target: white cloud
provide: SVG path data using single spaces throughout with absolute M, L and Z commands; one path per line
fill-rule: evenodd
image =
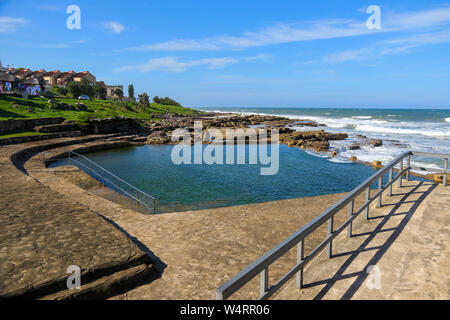
M 350 50 L 344 51 L 331 54 L 327 56 L 325 56 L 323 60 L 328 63 L 333 64 L 343 63 L 344 62 L 358 60 L 363 60 L 369 57 L 371 53 L 371 50 L 367 48 L 362 48 L 364 49 Z
M 428 33 L 424 33 L 413 35 L 406 37 L 391 40 L 384 42 L 387 44 L 402 44 L 419 45 L 434 44 L 445 43 L 450 42 L 450 30 L 446 30 L 444 31 L 434 32 Z
M 168 56 L 169 57 L 153 58 L 142 64 L 124 66 L 115 70 L 115 72 L 131 71 L 150 72 L 158 70 L 169 72 L 183 72 L 193 67 L 205 66 L 210 69 L 215 69 L 238 63 L 241 61 L 246 61 L 250 62 L 257 61 L 265 61 L 271 58 L 271 54 L 258 54 L 258 55 L 240 58 L 225 57 L 217 58 L 209 58 L 184 61 L 180 61 L 179 58 Z
M 450 30 L 443 31 L 433 32 L 413 35 L 406 37 L 394 39 L 377 43 L 372 46 L 364 48 L 339 52 L 330 54 L 324 57 L 322 60 L 327 63 L 334 64 L 342 63 L 352 61 L 357 61 L 373 59 L 388 55 L 393 55 L 405 53 L 416 47 L 425 45 L 445 43 L 450 43 Z
M 103 23 L 103 27 L 108 31 L 116 34 L 120 34 L 126 28 L 121 23 L 113 21 L 109 21 L 111 22 L 107 22 Z
M 0 19 L 0 33 L 10 33 L 16 31 L 16 29 L 20 26 L 27 24 L 29 21 L 25 19 L 21 18 L 18 18 L 1 16 Z
M 63 6 L 51 5 L 39 5 L 35 8 L 37 8 L 41 10 L 50 11 L 63 11 L 64 9 L 64 7 Z
M 450 23 L 450 6 L 443 7 L 424 11 L 412 12 L 397 14 L 391 14 L 387 15 L 386 22 L 385 24 L 387 28 L 394 28 L 404 30 L 415 28 L 420 28 L 433 27 L 445 25 Z
M 178 39 L 165 42 L 143 45 L 124 49 L 135 51 L 197 51 L 212 50 L 235 49 L 242 49 L 260 46 L 288 43 L 305 41 L 359 36 L 383 32 L 413 31 L 418 28 L 436 27 L 450 24 L 450 6 L 444 6 L 436 9 L 403 13 L 385 13 L 382 10 L 382 30 L 369 30 L 364 19 L 359 20 L 327 19 L 289 24 L 279 24 L 255 31 L 248 31 L 236 36 L 225 35 L 200 39 Z
M 75 45 L 83 44 L 87 42 L 87 40 L 77 40 L 75 41 L 71 41 L 58 43 L 50 44 L 35 44 L 36 47 L 52 49 L 61 49 L 73 47 Z
M 259 54 L 257 55 L 243 58 L 243 60 L 248 61 L 266 61 L 273 57 L 272 56 L 271 54 Z
M 238 62 L 238 60 L 230 57 L 217 58 L 199 59 L 200 60 L 181 61 L 175 57 L 164 57 L 158 58 L 151 59 L 146 62 L 142 64 L 125 66 L 115 70 L 117 72 L 130 71 L 151 72 L 157 70 L 161 70 L 167 72 L 183 72 L 193 67 L 198 66 L 206 66 L 211 69 L 213 69 L 236 63 Z
M 189 51 L 208 50 L 231 49 L 242 49 L 260 46 L 302 41 L 337 38 L 361 35 L 375 32 L 366 28 L 365 23 L 357 22 L 350 20 L 338 20 L 322 20 L 307 23 L 306 27 L 301 24 L 280 24 L 262 29 L 254 32 L 245 32 L 239 36 L 221 36 L 199 40 L 187 39 L 181 39 L 129 48 L 125 50 L 140 51 Z

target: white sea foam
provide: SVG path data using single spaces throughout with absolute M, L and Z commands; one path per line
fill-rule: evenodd
M 450 123 L 450 118 L 444 118 L 445 122 L 431 122 L 407 121 L 402 119 L 401 115 L 387 115 L 388 120 L 369 118 L 369 116 L 350 116 L 338 118 L 325 113 L 321 116 L 303 114 L 297 115 L 288 115 L 274 112 L 273 114 L 258 112 L 258 114 L 285 117 L 295 120 L 306 119 L 324 124 L 328 127 L 322 129 L 331 132 L 345 132 L 349 134 L 349 138 L 343 141 L 330 141 L 330 145 L 332 149 L 338 152 L 338 158 L 331 158 L 325 154 L 317 154 L 308 150 L 309 154 L 320 157 L 325 158 L 332 162 L 339 162 L 344 161 L 352 156 L 356 156 L 359 160 L 367 162 L 380 161 L 385 165 L 401 154 L 408 150 L 414 150 L 428 152 L 445 153 L 450 154 L 450 126 L 446 123 Z M 364 135 L 371 139 L 379 138 L 383 140 L 383 146 L 375 148 L 369 145 L 362 146 L 360 150 L 348 150 L 349 145 L 362 142 L 356 135 Z M 437 169 L 442 161 L 429 159 L 423 159 L 416 166 L 432 169 Z M 311 127 L 292 127 L 298 131 L 311 130 Z M 246 112 L 234 112 L 236 113 L 248 115 L 256 113 Z
M 419 127 L 412 125 L 407 127 L 385 126 L 362 125 L 358 125 L 355 129 L 357 130 L 378 133 L 384 133 L 408 135 L 421 135 L 433 137 L 450 137 L 450 130 L 446 130 L 422 129 L 412 129 Z
M 372 116 L 353 116 L 352 118 L 356 119 L 360 119 L 365 120 L 372 119 Z
M 335 163 L 348 164 L 352 164 L 353 162 L 347 159 L 339 158 L 330 158 L 329 161 Z

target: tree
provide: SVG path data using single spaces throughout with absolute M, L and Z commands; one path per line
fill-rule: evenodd
M 53 86 L 52 89 L 54 91 L 57 93 L 58 93 L 65 96 L 66 95 L 70 92 L 66 89 L 67 88 L 57 86 Z
M 134 88 L 133 84 L 129 84 L 128 89 L 128 97 L 132 99 L 136 98 L 134 96 Z
M 122 89 L 118 88 L 114 90 L 114 95 L 115 95 L 121 98 L 123 97 L 123 93 Z
M 95 83 L 93 87 L 93 91 L 94 95 L 97 99 L 106 100 L 107 90 L 105 87 L 98 83 Z
M 138 96 L 138 104 L 143 107 L 148 107 L 150 106 L 149 97 L 147 93 L 143 93 L 139 95 Z
M 94 95 L 94 91 L 93 87 L 89 81 L 86 79 L 84 78 L 79 82 L 82 93 L 82 95 L 86 95 L 90 97 L 93 97 Z
M 154 102 L 159 104 L 166 105 L 177 106 L 181 106 L 181 104 L 170 98 L 169 97 L 161 98 L 157 96 L 156 95 L 153 99 Z
M 86 95 L 91 97 L 94 96 L 94 91 L 93 87 L 89 82 L 88 80 L 84 79 L 83 78 L 80 82 L 72 81 L 66 84 L 66 88 L 71 95 L 76 98 L 80 96 L 81 95 Z
M 83 94 L 82 91 L 81 87 L 79 83 L 74 81 L 72 81 L 66 84 L 66 86 L 67 91 L 68 91 L 72 97 L 78 97 Z

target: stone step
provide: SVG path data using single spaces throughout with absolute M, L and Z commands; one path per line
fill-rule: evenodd
M 147 283 L 157 278 L 158 277 L 158 273 L 152 265 L 140 264 L 139 265 L 122 270 L 109 275 L 104 276 L 87 283 L 81 283 L 81 289 L 68 289 L 55 293 L 40 297 L 38 300 L 76 300 L 99 299 L 105 299 L 122 293 L 142 283 Z M 80 281 L 84 281 L 82 277 Z
M 72 131 L 79 131 L 80 129 L 81 128 L 77 125 L 72 123 L 64 123 L 60 124 L 56 124 L 50 125 L 38 126 L 34 127 L 34 131 L 42 133 L 54 133 Z
M 46 140 L 75 137 L 79 137 L 84 135 L 84 133 L 80 131 L 67 131 L 69 132 L 49 133 L 49 134 L 30 136 L 16 137 L 1 139 L 0 140 L 0 146 L 10 145 L 17 144 Z

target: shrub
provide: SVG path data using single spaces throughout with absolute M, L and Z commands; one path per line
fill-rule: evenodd
M 163 105 L 180 106 L 181 106 L 181 104 L 172 99 L 168 97 L 161 98 L 157 96 L 156 95 L 153 99 L 153 102 Z
M 138 104 L 143 107 L 148 107 L 150 106 L 149 97 L 147 94 L 148 93 L 143 93 L 138 96 Z

